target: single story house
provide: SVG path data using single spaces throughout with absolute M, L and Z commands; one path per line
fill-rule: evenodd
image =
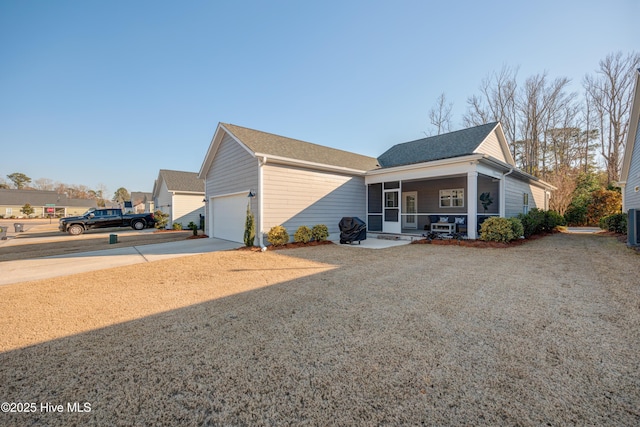
M 198 176 L 205 181 L 207 232 L 209 236 L 242 242 L 247 206 L 255 215 L 258 244 L 267 244 L 265 235 L 274 225 L 283 225 L 291 236 L 300 225 L 326 224 L 333 239 L 339 234 L 338 223 L 342 217 L 359 217 L 365 221 L 369 232 L 401 234 L 420 234 L 427 230 L 462 232 L 472 239 L 476 238 L 480 221 L 491 215 L 514 216 L 531 208 L 548 209 L 549 199 L 554 187 L 516 168 L 500 124 L 496 122 L 446 134 L 395 145 L 377 158 L 378 159 L 220 122 L 215 132 Z
M 131 202 L 131 210 L 135 213 L 145 213 L 154 212 L 153 193 L 145 192 L 130 192 Z
M 635 246 L 640 244 L 640 211 L 640 178 L 640 68 L 636 72 L 635 88 L 631 110 L 628 131 L 619 184 L 622 191 L 622 209 L 625 214 L 630 212 L 628 224 L 628 243 Z
M 97 208 L 96 200 L 90 199 L 77 199 L 69 198 L 64 194 L 60 194 L 55 191 L 32 190 L 0 189 L 0 217 L 9 218 L 24 218 L 28 216 L 21 212 L 25 204 L 29 204 L 35 211 L 29 217 L 60 217 L 80 215 L 91 208 Z
M 627 138 L 623 159 L 620 180 L 618 183 L 622 189 L 622 211 L 627 213 L 630 208 L 635 209 L 640 209 L 640 69 L 637 69 L 636 74 L 635 88 L 629 122 Z
M 161 169 L 154 185 L 152 196 L 152 201 L 155 208 L 169 215 L 169 221 L 167 227 L 171 228 L 174 223 L 179 223 L 186 229 L 189 223 L 193 222 L 199 226 L 201 219 L 204 215 L 204 181 L 198 178 L 198 174 L 194 172 L 190 172 Z

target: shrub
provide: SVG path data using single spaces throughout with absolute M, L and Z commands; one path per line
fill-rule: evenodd
M 329 234 L 327 226 L 323 224 L 318 224 L 314 226 L 313 227 L 311 231 L 313 239 L 317 241 L 322 241 L 327 240 Z
M 543 230 L 548 232 L 552 231 L 557 227 L 566 225 L 565 218 L 557 212 L 553 210 L 545 211 L 545 216 L 543 226 Z
M 28 203 L 27 203 L 21 208 L 21 212 L 29 217 L 30 216 L 34 213 L 34 208 Z
M 281 246 L 289 242 L 289 235 L 284 227 L 280 225 L 271 228 L 267 234 L 267 237 L 270 243 L 275 246 Z
M 182 224 L 180 223 L 175 222 L 172 226 L 173 230 L 182 230 L 183 228 Z
M 160 229 L 165 229 L 168 223 L 169 217 L 169 215 L 160 210 L 156 210 L 154 213 L 155 224 L 155 228 Z
M 483 222 L 481 226 L 481 235 L 480 239 L 485 241 L 508 242 L 515 238 L 513 231 L 512 223 L 508 218 L 494 217 L 490 217 Z
M 294 234 L 294 242 L 308 243 L 312 238 L 312 232 L 310 228 L 306 226 L 303 225 L 298 228 Z
M 513 231 L 514 239 L 520 238 L 520 237 L 524 236 L 524 228 L 522 222 L 517 218 L 513 217 L 508 219 L 511 224 L 512 230 Z
M 599 223 L 600 228 L 609 231 L 622 234 L 627 234 L 627 215 L 623 213 L 618 213 L 616 214 L 610 215 L 602 218 Z
M 192 221 L 188 224 L 188 228 L 192 230 L 194 236 L 197 236 L 197 232 L 198 228 L 197 224 L 196 224 Z
M 253 247 L 255 238 L 255 221 L 254 216 L 250 208 L 250 203 L 248 203 L 247 206 L 244 235 L 243 241 L 247 247 Z
M 593 225 L 598 224 L 601 218 L 615 214 L 620 212 L 622 204 L 622 197 L 620 192 L 613 190 L 606 190 L 600 189 L 592 192 L 591 195 L 590 203 L 587 207 L 587 219 L 588 225 Z

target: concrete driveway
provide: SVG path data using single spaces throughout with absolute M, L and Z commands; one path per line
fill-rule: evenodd
M 239 248 L 242 244 L 213 238 L 206 239 L 193 239 L 175 242 L 126 247 L 89 252 L 70 254 L 23 260 L 2 262 L 0 266 L 2 273 L 0 277 L 0 285 L 50 278 L 103 269 L 139 263 L 151 262 L 171 258 Z

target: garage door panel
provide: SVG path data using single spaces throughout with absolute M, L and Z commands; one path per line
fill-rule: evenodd
M 216 197 L 212 199 L 212 206 L 213 218 L 212 222 L 213 228 L 213 237 L 232 241 L 242 243 L 243 239 L 247 202 L 247 198 L 245 194 L 232 196 Z

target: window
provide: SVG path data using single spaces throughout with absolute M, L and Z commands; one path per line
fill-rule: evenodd
M 12 215 L 12 208 L 6 208 L 6 216 L 8 217 Z
M 464 189 L 448 189 L 446 190 L 440 190 L 439 195 L 441 208 L 454 207 L 464 207 Z
M 385 192 L 385 207 L 388 208 L 397 208 L 398 206 L 398 192 L 396 191 L 392 191 L 388 192 Z
M 529 194 L 527 193 L 523 193 L 523 213 L 526 215 L 529 211 Z

